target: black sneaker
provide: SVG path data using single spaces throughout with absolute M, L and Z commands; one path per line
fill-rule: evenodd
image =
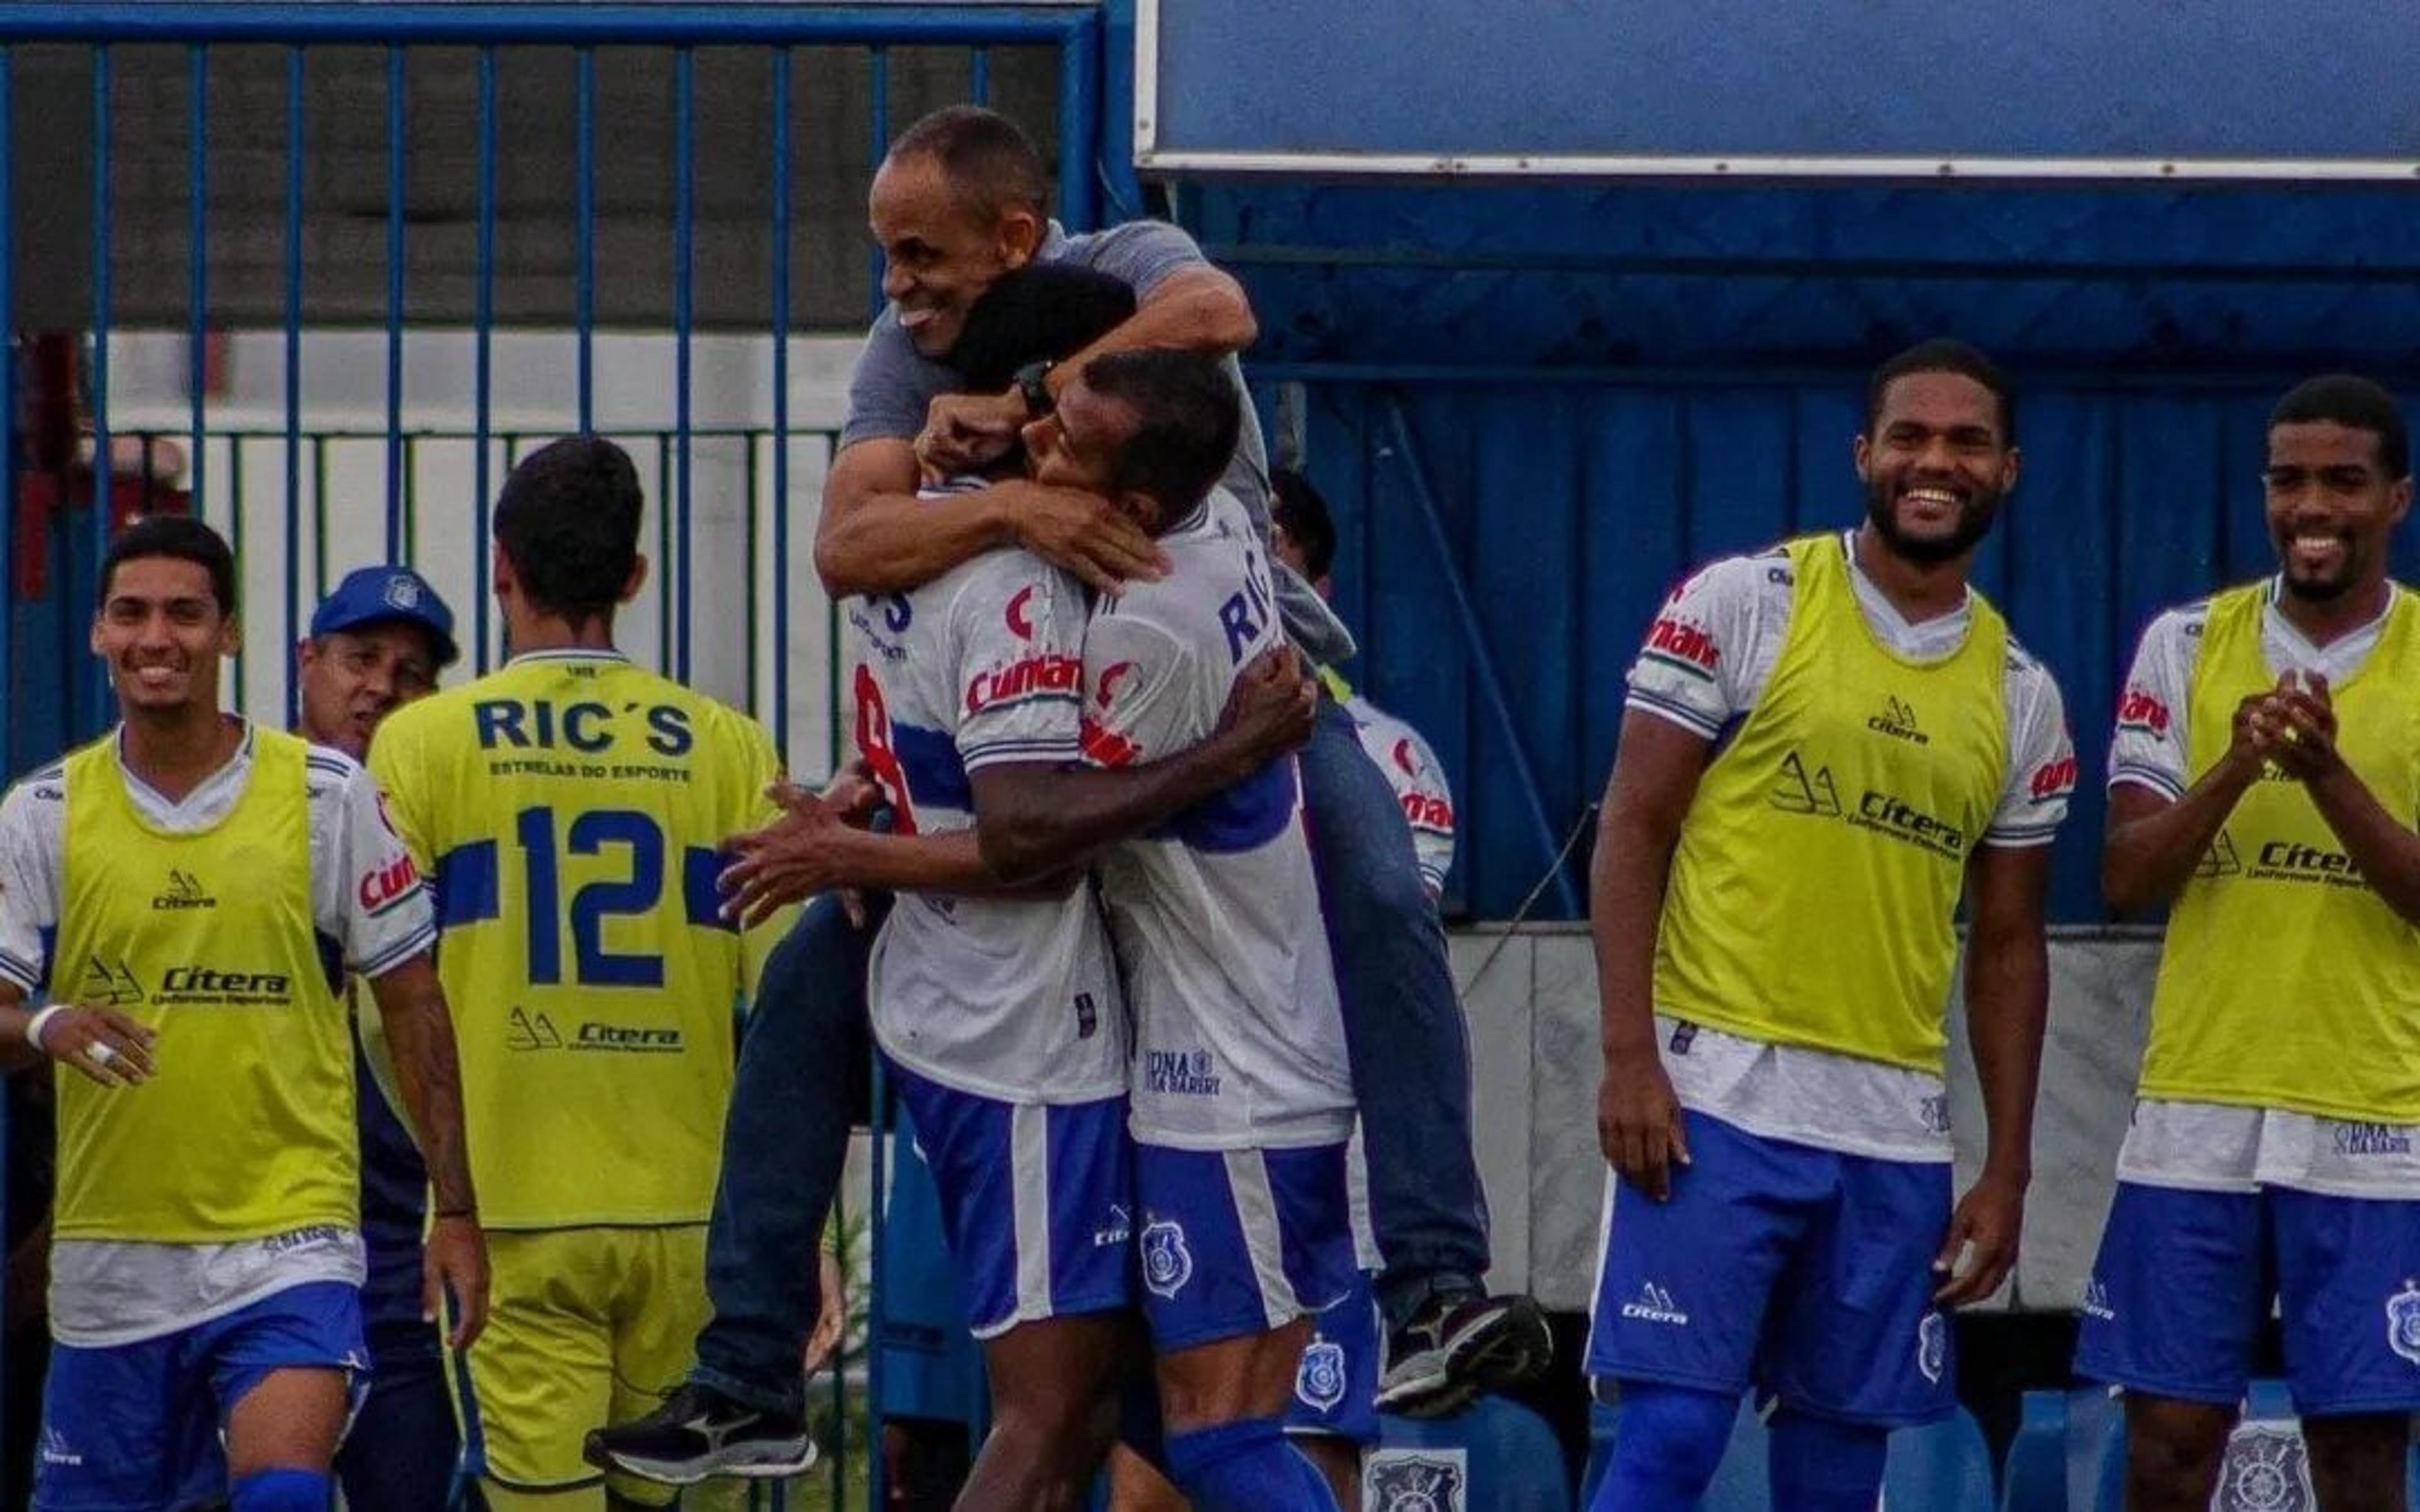
M 1552 1358 L 1552 1340 L 1542 1310 L 1527 1295 L 1443 1294 L 1432 1297 L 1403 1327 L 1389 1331 L 1376 1403 L 1381 1412 L 1406 1417 L 1436 1417 L 1454 1413 L 1483 1392 L 1519 1384 L 1541 1374 Z
M 631 1421 L 590 1431 L 583 1443 L 583 1458 L 592 1466 L 665 1484 L 690 1485 L 716 1474 L 772 1479 L 802 1473 L 815 1462 L 817 1452 L 806 1430 L 803 1414 L 765 1412 L 734 1401 L 709 1387 L 688 1382 L 676 1390 L 656 1411 Z

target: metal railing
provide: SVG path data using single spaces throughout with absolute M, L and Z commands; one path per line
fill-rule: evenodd
M 90 342 L 83 430 L 104 477 L 116 430 L 186 447 L 191 507 L 234 538 L 255 611 L 253 646 L 237 663 L 233 697 L 260 718 L 291 720 L 290 656 L 317 594 L 347 567 L 374 559 L 409 561 L 430 574 L 458 609 L 473 671 L 492 664 L 498 632 L 490 610 L 486 504 L 522 445 L 554 434 L 596 428 L 631 444 L 650 486 L 655 583 L 625 624 L 641 657 L 759 715 L 786 741 L 794 766 L 838 760 L 829 606 L 796 596 L 833 434 L 792 423 L 798 250 L 836 214 L 857 234 L 859 209 L 804 203 L 793 171 L 822 143 L 804 140 L 803 65 L 844 56 L 863 92 L 867 172 L 908 95 L 897 56 L 963 49 L 949 98 L 988 100 L 999 54 L 1051 51 L 1061 219 L 1077 230 L 1095 224 L 1104 21 L 1094 5 L 280 4 L 0 2 L 0 303 L 15 329 L 74 330 Z M 92 505 L 90 472 L 57 476 L 53 537 L 26 543 L 58 569 L 40 607 L 16 602 L 18 531 L 0 529 L 0 579 L 13 594 L 0 623 L 0 672 L 19 699 L 55 684 L 0 727 L 0 769 L 12 773 L 106 723 L 107 687 L 81 646 L 92 580 L 115 512 Z M 643 218 L 669 265 L 662 316 L 639 321 L 672 343 L 672 378 L 654 413 L 609 412 L 600 402 L 599 332 L 631 326 L 613 310 L 634 281 L 605 224 L 608 70 L 641 49 L 670 53 L 670 89 L 659 129 L 670 178 L 667 202 Z M 500 300 L 516 58 L 567 52 L 571 121 L 568 308 L 539 321 Z M 763 306 L 743 318 L 701 308 L 722 291 L 701 261 L 701 233 L 737 234 L 701 216 L 701 61 L 737 54 L 763 70 L 761 216 L 748 231 L 765 265 Z M 330 305 L 305 276 L 322 265 L 310 207 L 315 133 L 332 115 L 380 120 L 380 315 Z M 39 230 L 20 223 L 25 189 L 68 204 L 46 138 L 30 146 L 12 130 L 65 52 L 90 105 L 81 161 L 89 170 L 88 257 L 41 289 L 19 271 Z M 183 150 L 164 175 L 188 195 L 181 279 L 147 278 L 117 233 L 132 213 L 121 177 L 162 166 L 133 140 L 129 107 L 160 84 L 163 53 L 183 90 Z M 305 333 L 367 321 L 382 329 L 382 424 L 331 423 L 304 384 Z M 438 238 L 418 208 L 432 172 L 452 163 L 467 173 L 468 295 L 457 318 L 434 322 L 414 291 L 414 249 Z M 283 380 L 269 422 L 214 419 L 209 350 L 214 333 L 246 325 L 282 335 Z M 560 326 L 571 378 L 569 400 L 539 416 L 499 393 L 494 336 L 507 323 Z M 467 154 L 416 160 L 415 50 L 469 49 Z M 409 398 L 407 338 L 452 322 L 468 326 L 467 422 L 434 423 Z M 763 411 L 737 416 L 700 403 L 692 342 L 709 327 L 764 338 Z M 178 324 L 189 340 L 180 415 L 112 372 L 113 333 Z M 380 49 L 379 98 L 314 107 L 319 54 L 337 49 Z M 232 301 L 212 278 L 228 245 L 273 246 L 272 302 Z M 282 147 L 282 171 L 233 224 L 217 213 L 230 178 Z M 211 125 L 230 95 L 259 117 L 254 141 L 214 139 Z M 0 413 L 18 415 L 26 396 L 16 366 L 0 363 Z M 0 447 L 0 498 L 22 499 L 23 458 Z M 879 257 L 868 250 L 860 311 L 878 303 Z M 846 1453 L 831 1458 L 830 1504 L 844 1503 Z M 751 1490 L 751 1506 L 786 1503 L 779 1489 Z M 182 321 L 159 290 L 181 285 Z M 877 1137 L 874 1189 L 885 1184 Z

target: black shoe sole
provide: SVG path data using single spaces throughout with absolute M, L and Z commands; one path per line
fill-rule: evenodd
M 1480 1392 L 1498 1390 L 1528 1383 L 1542 1375 L 1553 1360 L 1553 1340 L 1544 1315 L 1533 1300 L 1520 1296 L 1498 1316 L 1494 1326 L 1474 1333 L 1449 1351 L 1448 1375 L 1471 1384 Z
M 1453 1415 L 1486 1392 L 1526 1383 L 1542 1374 L 1553 1358 L 1552 1337 L 1543 1314 L 1532 1299 L 1510 1298 L 1506 1306 L 1446 1344 L 1443 1372 L 1419 1387 L 1403 1391 L 1380 1402 L 1382 1412 L 1406 1418 L 1435 1418 Z
M 595 1468 L 665 1485 L 689 1486 L 714 1476 L 769 1479 L 784 1478 L 807 1473 L 820 1458 L 812 1440 L 796 1448 L 786 1443 L 724 1449 L 712 1454 L 675 1459 L 656 1459 L 614 1451 L 592 1441 L 583 1444 L 583 1459 Z

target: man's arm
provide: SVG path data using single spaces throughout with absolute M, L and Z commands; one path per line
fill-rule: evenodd
M 1203 740 L 1164 758 L 1106 770 L 1023 762 L 982 765 L 968 775 L 976 827 L 942 835 L 897 836 L 851 829 L 820 799 L 796 792 L 783 800 L 791 813 L 779 824 L 729 842 L 739 857 L 720 875 L 726 915 L 752 921 L 768 909 L 837 887 L 983 896 L 1047 897 L 1063 895 L 1098 850 L 1161 823 L 1241 780 L 1308 739 L 1316 710 L 1315 686 L 1303 677 L 1292 648 L 1280 644 L 1259 656 L 1238 674 L 1218 725 Z
M 902 835 L 869 831 L 846 823 L 819 797 L 800 794 L 786 800 L 787 817 L 762 829 L 730 839 L 725 848 L 737 857 L 718 876 L 725 914 L 752 931 L 782 907 L 821 892 L 843 888 L 994 897 L 1045 898 L 1063 896 L 1081 875 L 1073 869 L 1035 883 L 1011 886 L 996 875 L 982 856 L 978 834 L 973 828 L 939 834 Z M 980 807 L 985 774 L 971 774 Z
M 2049 997 L 2044 910 L 2051 850 L 2049 844 L 2019 847 L 1987 844 L 1978 847 L 1968 874 L 1972 907 L 1966 951 L 1965 984 L 1969 1037 L 1985 1108 L 1988 1149 L 1981 1175 L 1959 1204 L 1934 1270 L 1943 1281 L 1935 1299 L 1944 1306 L 1980 1301 L 1997 1288 L 2015 1261 L 2030 1170 L 2031 1132 Z M 1958 1265 L 1971 1245 L 1970 1264 Z
M 430 1176 L 432 1194 L 431 1225 L 424 1252 L 424 1317 L 435 1320 L 445 1289 L 453 1293 L 457 1318 L 449 1338 L 456 1348 L 466 1348 L 484 1327 L 488 1306 L 488 1270 L 468 1161 L 462 1090 L 451 1015 L 429 954 L 425 949 L 369 980 L 395 1065 L 407 1113 Z
M 995 877 L 1008 884 L 1025 884 L 1084 864 L 1110 845 L 1170 820 L 1187 809 L 1244 780 L 1277 757 L 1307 742 L 1316 715 L 1317 687 L 1304 675 L 1293 648 L 1281 642 L 1259 655 L 1237 673 L 1219 718 L 1208 737 L 1166 756 L 1143 761 L 1101 759 L 1102 743 L 1122 738 L 1094 730 L 1087 737 L 1094 766 L 1004 769 L 986 786 L 983 772 L 972 773 L 982 857 Z
M 1257 339 L 1257 322 L 1241 285 L 1225 271 L 1203 260 L 1171 270 L 1140 293 L 1134 315 L 1051 369 L 1045 381 L 1055 398 L 1091 359 L 1109 352 L 1154 347 L 1175 347 L 1221 354 L 1241 352 Z M 1022 395 L 1007 394 L 1023 412 Z
M 369 981 L 395 1064 L 403 1102 L 431 1179 L 435 1212 L 440 1216 L 474 1214 L 476 1206 L 468 1162 L 459 1067 L 450 1012 L 429 955 L 425 950 Z
M 2306 787 L 2314 804 L 2372 890 L 2404 921 L 2420 925 L 2420 836 L 2383 806 L 2335 748 L 2336 725 L 2326 680 L 2313 673 L 2304 687 L 2284 687 L 2263 703 L 2254 721 L 2254 734 L 2262 751 Z
M 1670 1163 L 1689 1164 L 1679 1104 L 1662 1065 L 1653 1025 L 1653 961 L 1670 866 L 1711 747 L 1706 737 L 1666 717 L 1633 708 L 1624 715 L 1614 767 L 1607 782 L 1590 869 L 1590 922 L 1599 982 L 1604 1075 L 1599 1096 L 1598 1125 L 1602 1150 L 1620 1177 L 1659 1201 L 1669 1194 Z
M 1139 526 L 1094 495 L 1011 479 L 976 490 L 927 499 L 918 497 L 919 465 L 910 440 L 876 437 L 859 440 L 840 451 L 827 478 L 814 547 L 814 566 L 827 592 L 834 596 L 911 590 L 987 550 L 1020 544 L 1101 591 L 1114 592 L 1132 578 L 1156 578 L 1165 568 L 1160 550 Z
M 24 990 L 15 982 L 0 978 L 0 1073 L 15 1072 L 49 1059 L 67 1065 L 102 1087 L 134 1086 L 148 1078 L 154 1069 L 151 1054 L 157 1031 L 111 1007 L 67 1004 L 29 1010 Z
M 2244 793 L 2259 779 L 2265 762 L 2251 742 L 2250 717 L 2266 694 L 2244 700 L 2236 712 L 2232 740 L 2226 753 L 2176 800 L 2136 781 L 2119 781 L 2108 791 L 2109 810 L 2102 857 L 2102 887 L 2107 903 L 2122 913 L 2170 902 L 2182 889 Z

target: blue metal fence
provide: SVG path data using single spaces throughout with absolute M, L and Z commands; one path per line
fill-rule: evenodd
M 1061 220 L 1080 230 L 1097 223 L 1103 20 L 1092 4 L 816 6 L 123 3 L 0 3 L 0 309 L 16 314 L 22 145 L 10 128 L 29 49 L 80 49 L 91 96 L 87 423 L 98 486 L 68 477 L 52 537 L 42 543 L 48 601 L 0 612 L 0 685 L 18 695 L 0 733 L 0 771 L 13 772 L 102 727 L 107 689 L 81 648 L 95 568 L 110 530 L 111 433 L 132 424 L 113 404 L 112 337 L 125 315 L 114 280 L 126 266 L 115 235 L 126 49 L 178 50 L 187 91 L 182 176 L 191 196 L 183 285 L 189 398 L 179 440 L 191 455 L 191 504 L 273 573 L 278 590 L 253 621 L 279 631 L 237 664 L 237 692 L 261 717 L 293 717 L 284 663 L 330 570 L 329 553 L 405 561 L 444 539 L 458 575 L 439 585 L 468 610 L 467 648 L 483 670 L 492 648 L 485 504 L 523 435 L 597 428 L 641 439 L 642 469 L 654 454 L 658 567 L 667 580 L 656 615 L 663 671 L 690 679 L 738 609 L 745 665 L 736 697 L 792 741 L 794 764 L 837 756 L 829 733 L 798 749 L 798 689 L 825 684 L 814 702 L 830 708 L 830 665 L 793 666 L 793 621 L 825 607 L 798 562 L 792 491 L 829 459 L 830 432 L 793 427 L 793 246 L 814 228 L 793 191 L 802 104 L 793 62 L 805 49 L 863 60 L 876 155 L 894 126 L 893 49 L 964 49 L 966 94 L 983 100 L 993 89 L 995 48 L 1054 51 Z M 330 325 L 306 285 L 306 200 L 314 59 L 334 46 L 383 51 L 383 426 L 334 432 L 317 419 L 305 381 L 306 333 Z M 516 48 L 570 49 L 574 110 L 570 404 L 542 425 L 524 411 L 500 420 L 497 368 L 500 170 L 509 90 L 499 66 Z M 211 79 L 236 48 L 282 75 L 282 423 L 262 428 L 212 414 L 207 352 L 213 330 L 210 248 L 229 231 L 212 208 Z M 761 56 L 770 90 L 763 228 L 770 297 L 752 327 L 765 352 L 770 417 L 736 427 L 700 410 L 695 357 L 699 320 L 699 54 L 710 49 Z M 671 50 L 672 100 L 662 127 L 672 179 L 660 224 L 669 241 L 672 380 L 658 413 L 599 413 L 600 294 L 622 277 L 598 234 L 599 69 L 629 49 Z M 475 49 L 475 100 L 469 162 L 472 234 L 469 424 L 458 431 L 429 428 L 407 404 L 407 338 L 419 336 L 411 304 L 413 51 L 437 46 Z M 360 519 L 333 504 L 329 459 L 366 446 L 380 455 L 373 517 Z M 0 363 L 0 413 L 16 414 L 24 398 L 19 373 Z M 0 498 L 17 501 L 24 469 L 13 447 L 0 465 Z M 737 563 L 702 554 L 699 543 L 717 530 L 737 533 Z M 17 531 L 0 529 L 0 581 L 15 584 Z M 268 687 L 280 688 L 282 708 L 256 706 Z M 745 583 L 738 604 L 710 583 Z

